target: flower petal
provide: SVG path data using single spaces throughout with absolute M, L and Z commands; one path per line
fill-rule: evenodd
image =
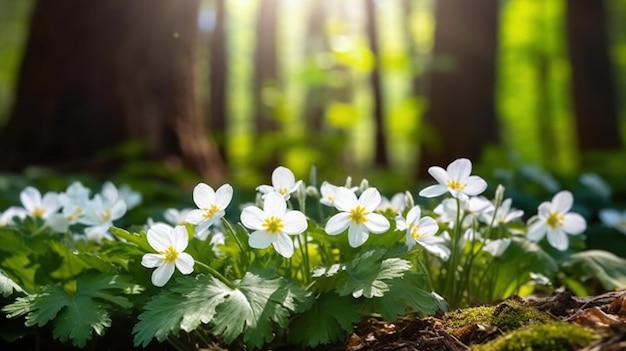
M 544 236 L 547 230 L 547 227 L 544 221 L 538 220 L 540 221 L 535 222 L 529 226 L 527 234 L 527 239 L 531 241 L 536 242 L 540 241 Z
M 470 160 L 466 158 L 460 158 L 455 160 L 449 164 L 446 170 L 449 179 L 460 181 L 460 180 L 464 180 L 470 176 L 472 168 L 472 165 Z
M 418 204 L 408 211 L 406 218 L 407 223 L 412 224 L 416 223 L 419 221 L 421 214 L 421 209 Z
M 369 213 L 366 217 L 366 221 L 364 225 L 371 233 L 378 234 L 386 232 L 390 228 L 390 224 L 386 217 L 377 213 Z
M 382 198 L 380 194 L 376 188 L 367 188 L 361 195 L 357 201 L 357 203 L 365 208 L 367 212 L 371 212 L 375 210 L 381 202 Z
M 580 215 L 576 213 L 566 213 L 564 216 L 563 224 L 562 228 L 565 232 L 570 234 L 575 235 L 582 233 L 587 227 L 585 219 Z
M 553 229 L 548 227 L 548 232 L 547 237 L 549 244 L 558 250 L 563 251 L 568 248 L 568 240 L 567 236 L 564 231 L 559 228 Z
M 149 253 L 145 254 L 144 254 L 141 261 L 141 265 L 147 268 L 153 268 L 161 265 L 165 262 L 163 261 L 164 255 L 160 254 Z
M 233 195 L 233 189 L 231 185 L 227 184 L 223 184 L 220 188 L 217 189 L 215 196 L 215 204 L 222 210 L 226 208 L 230 203 L 232 199 Z
M 355 207 L 358 203 L 356 195 L 352 191 L 345 187 L 338 187 L 335 192 L 334 203 L 335 207 L 340 211 L 349 211 Z
M 291 189 L 295 182 L 295 177 L 292 171 L 285 167 L 279 166 L 273 171 L 272 176 L 272 184 L 276 190 L 285 189 Z
M 294 251 L 293 241 L 285 234 L 281 233 L 282 234 L 278 234 L 277 239 L 272 244 L 274 248 L 278 253 L 284 257 L 289 258 L 293 255 Z
M 364 226 L 360 225 L 350 225 L 348 231 L 348 235 L 349 243 L 351 247 L 355 248 L 360 246 L 366 242 L 369 236 L 369 234 Z
M 565 190 L 558 193 L 553 197 L 552 202 L 552 206 L 553 210 L 557 210 L 562 213 L 568 212 L 571 208 L 573 204 L 573 196 L 571 192 Z
M 194 260 L 193 258 L 190 254 L 183 252 L 179 254 L 179 255 L 175 262 L 175 265 L 178 270 L 183 274 L 189 274 L 194 271 L 193 270 L 194 264 Z
M 167 263 L 155 269 L 152 274 L 151 279 L 154 286 L 160 287 L 164 286 L 169 280 L 173 274 L 175 269 L 175 263 Z
M 212 187 L 204 183 L 200 183 L 196 185 L 193 191 L 193 200 L 195 204 L 196 204 L 198 208 L 210 208 L 215 202 L 215 192 Z
M 34 187 L 29 186 L 22 190 L 20 194 L 20 199 L 22 204 L 24 208 L 30 212 L 35 208 L 42 205 L 42 200 L 41 193 Z
M 419 192 L 419 196 L 430 198 L 439 196 L 447 192 L 447 188 L 445 185 L 439 184 L 435 184 L 437 185 L 432 185 L 427 187 L 423 189 Z
M 276 234 L 269 233 L 262 230 L 257 230 L 250 234 L 248 242 L 251 247 L 261 249 L 268 247 L 271 244 L 278 238 Z
M 282 218 L 284 226 L 283 231 L 284 232 L 291 235 L 299 234 L 303 232 L 307 229 L 308 224 L 305 216 L 302 212 L 298 211 L 288 211 Z
M 428 172 L 439 184 L 444 185 L 446 184 L 449 179 L 448 173 L 442 167 L 436 166 L 431 166 L 433 167 L 429 167 Z
M 157 252 L 161 252 L 165 250 L 173 244 L 171 239 L 171 235 L 173 228 L 167 224 L 161 223 L 156 223 L 150 227 L 147 234 L 147 238 L 148 242 Z
M 267 193 L 264 199 L 263 209 L 267 216 L 275 216 L 282 217 L 285 212 L 287 208 L 285 198 L 278 193 L 277 192 Z
M 257 230 L 262 230 L 263 228 L 262 224 L 266 217 L 266 213 L 258 207 L 254 206 L 246 206 L 242 211 L 240 217 L 242 224 L 246 227 L 250 229 Z
M 423 237 L 428 237 L 433 236 L 436 234 L 439 229 L 439 227 L 437 221 L 431 217 L 426 216 L 426 217 L 421 218 L 419 221 L 419 229 L 420 235 L 421 233 Z
M 473 196 L 478 195 L 485 191 L 487 187 L 487 185 L 486 181 L 482 178 L 478 176 L 469 176 L 466 181 L 466 188 L 465 186 L 464 192 L 468 195 Z
M 177 225 L 174 229 L 172 233 L 172 246 L 176 251 L 181 252 L 187 248 L 188 244 L 188 233 L 186 227 L 182 225 Z
M 330 235 L 336 235 L 342 233 L 352 222 L 350 219 L 349 214 L 345 212 L 340 213 L 336 214 L 327 221 L 325 228 L 325 232 Z
M 200 223 L 201 221 L 205 220 L 205 216 L 204 218 L 205 211 L 203 211 L 199 209 L 193 209 L 186 215 L 185 219 L 188 223 L 196 225 Z

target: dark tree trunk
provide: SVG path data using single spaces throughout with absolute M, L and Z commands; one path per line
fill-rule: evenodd
M 256 112 L 255 120 L 258 133 L 273 131 L 277 129 L 277 125 L 274 116 L 273 106 L 264 100 L 264 90 L 268 88 L 277 88 L 279 83 L 277 60 L 277 38 L 278 0 L 259 0 L 258 4 L 256 24 L 256 46 L 254 54 L 254 82 L 255 114 Z
M 606 31 L 607 15 L 605 10 L 604 1 L 567 0 L 567 32 L 569 53 L 572 70 L 573 88 L 573 102 L 577 127 L 577 137 L 579 149 L 583 152 L 590 151 L 618 149 L 621 145 L 615 90 L 610 59 L 608 52 L 608 40 Z
M 383 112 L 383 96 L 381 83 L 380 60 L 381 60 L 377 35 L 377 24 L 376 5 L 374 0 L 364 0 L 365 4 L 367 24 L 366 29 L 369 45 L 375 59 L 375 63 L 370 74 L 370 81 L 373 97 L 373 112 L 375 124 L 375 152 L 374 165 L 381 167 L 387 167 L 389 163 L 387 155 L 387 150 Z
M 434 56 L 428 83 L 428 108 L 424 117 L 424 127 L 430 138 L 421 146 L 421 155 L 417 174 L 421 177 L 428 177 L 427 172 L 428 167 L 434 165 L 445 166 L 454 159 L 464 157 L 477 161 L 485 144 L 497 142 L 498 129 L 495 113 L 494 99 L 499 1 L 489 0 L 464 1 L 452 0 L 438 0 L 435 4 L 435 13 Z
M 7 170 L 18 171 L 29 165 L 45 165 L 61 170 L 111 172 L 122 166 L 119 161 L 107 162 L 99 157 L 101 153 L 128 141 L 145 142 L 147 157 L 174 165 L 186 166 L 212 181 L 223 179 L 224 171 L 218 155 L 208 144 L 196 98 L 194 78 L 199 1 L 133 0 L 83 1 L 79 0 L 41 1 L 36 2 L 24 59 L 20 71 L 16 100 L 11 118 L 0 139 L 1 167 Z
M 226 163 L 228 159 L 226 151 L 228 111 L 227 108 L 228 68 L 225 17 L 226 17 L 225 4 L 225 0 L 215 0 L 215 6 L 216 16 L 214 29 L 211 35 L 210 49 L 209 110 L 209 129 L 213 135 L 213 139 L 217 142 L 219 152 L 222 158 Z

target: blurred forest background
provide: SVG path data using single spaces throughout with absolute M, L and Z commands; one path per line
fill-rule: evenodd
M 310 167 L 315 164 L 322 178 L 341 184 L 346 175 L 382 179 L 394 187 L 406 187 L 425 177 L 429 165 L 445 166 L 456 157 L 467 157 L 487 170 L 523 162 L 535 163 L 557 175 L 574 175 L 588 170 L 620 176 L 625 175 L 623 140 L 626 134 L 626 0 L 547 0 L 133 0 L 82 1 L 0 0 L 0 170 L 18 172 L 35 165 L 68 172 L 159 174 L 184 171 L 214 183 L 226 180 L 244 187 L 267 183 L 268 174 L 279 163 L 292 169 L 297 177 L 307 179 Z

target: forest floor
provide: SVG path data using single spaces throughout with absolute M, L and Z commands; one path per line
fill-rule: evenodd
M 316 350 L 343 351 L 374 350 L 390 351 L 437 350 L 448 350 L 452 351 L 469 350 L 479 344 L 483 344 L 507 332 L 499 328 L 481 323 L 475 323 L 452 329 L 446 326 L 447 315 L 417 318 L 406 317 L 392 323 L 373 318 L 363 322 L 355 327 L 354 331 L 342 342 L 332 345 L 319 346 Z M 573 350 L 594 351 L 609 351 L 626 350 L 626 290 L 621 290 L 590 297 L 576 297 L 567 292 L 558 292 L 546 297 L 537 298 L 515 299 L 523 304 L 536 310 L 545 312 L 555 320 L 578 325 L 592 331 L 593 341 L 584 346 L 573 344 Z M 507 300 L 493 307 L 506 306 Z M 550 346 L 547 350 L 554 350 Z

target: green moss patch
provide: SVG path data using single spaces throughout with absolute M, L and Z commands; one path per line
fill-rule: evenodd
M 481 345 L 474 345 L 471 350 L 478 351 L 563 351 L 574 350 L 588 345 L 594 340 L 594 336 L 593 332 L 583 327 L 574 324 L 562 322 L 550 322 L 543 324 L 535 324 L 512 331 L 485 344 Z

